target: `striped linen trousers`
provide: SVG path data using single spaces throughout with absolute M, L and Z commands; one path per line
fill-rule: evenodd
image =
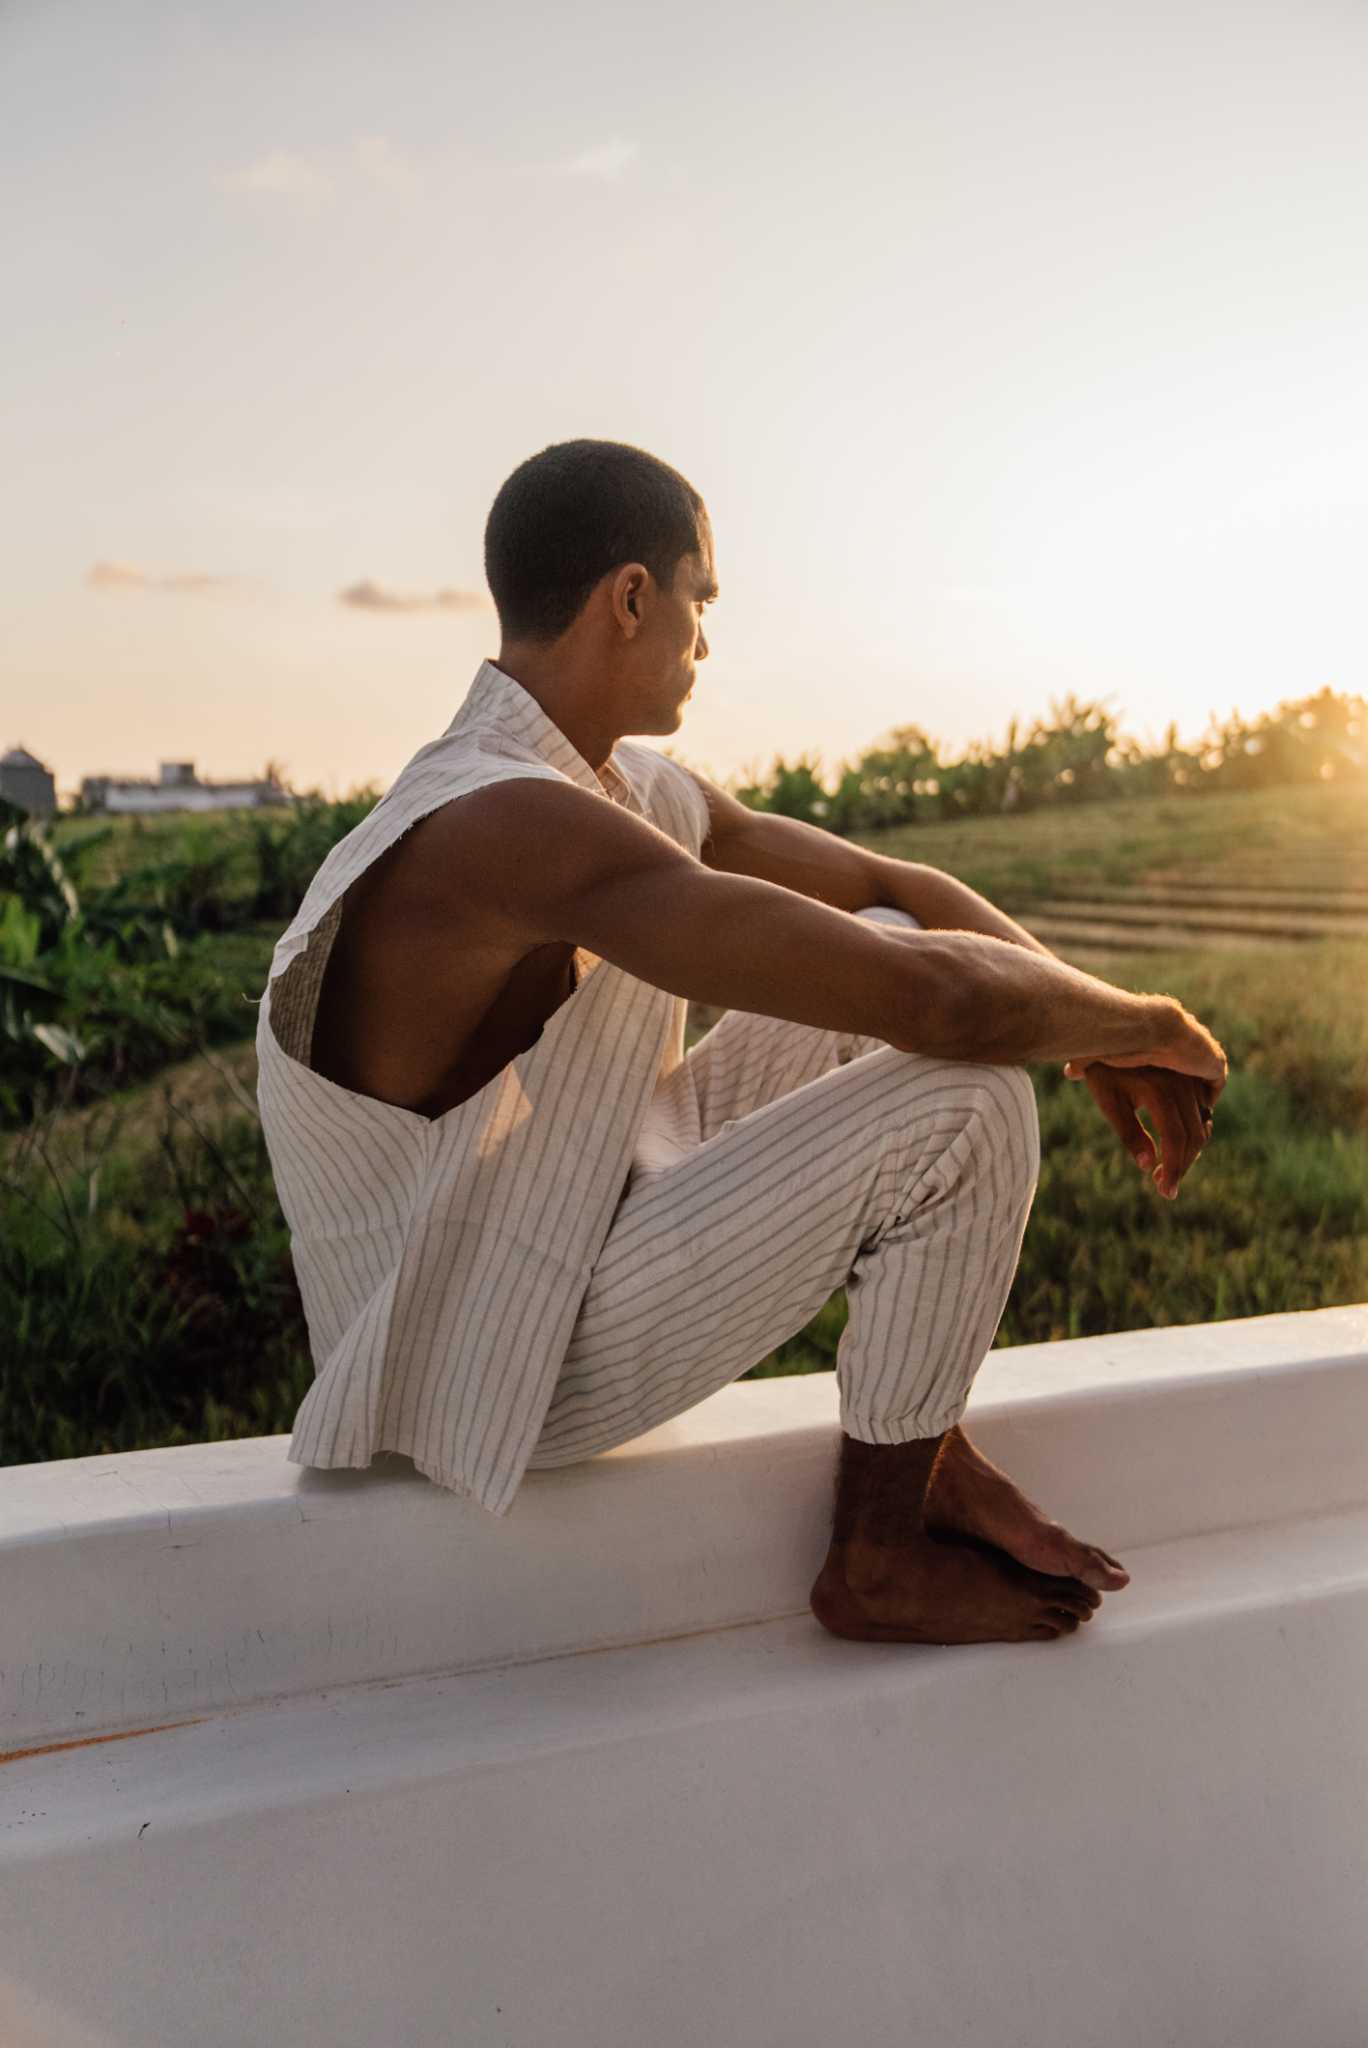
M 529 1467 L 566 1465 L 638 1436 L 730 1383 L 804 1326 L 843 1283 L 850 1308 L 836 1359 L 841 1428 L 854 1439 L 887 1444 L 937 1436 L 961 1417 L 975 1373 L 993 1341 L 1013 1279 L 1039 1170 L 1039 1137 L 1032 1083 L 1020 1067 L 971 1064 L 906 1052 L 875 1039 L 732 1010 L 701 1038 L 658 1091 L 637 1142 L 632 1172 L 593 1270 Z M 854 913 L 870 921 L 915 929 L 918 919 L 889 905 Z

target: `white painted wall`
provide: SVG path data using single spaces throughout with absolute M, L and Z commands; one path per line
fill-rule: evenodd
M 258 784 L 219 785 L 208 788 L 185 784 L 123 786 L 111 782 L 99 806 L 108 813 L 150 814 L 181 811 L 208 812 L 234 808 L 254 808 L 280 800 L 265 797 Z

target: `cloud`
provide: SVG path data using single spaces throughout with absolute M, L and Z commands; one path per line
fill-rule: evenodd
M 85 579 L 88 586 L 97 589 L 136 589 L 196 593 L 241 587 L 242 578 L 195 571 L 160 573 L 150 572 L 131 564 L 111 561 L 98 561 L 89 570 Z
M 637 143 L 614 139 L 589 149 L 557 165 L 557 169 L 565 176 L 587 178 L 604 181 L 617 178 L 640 155 Z
M 221 189 L 296 198 L 319 198 L 331 194 L 332 180 L 315 157 L 275 148 L 244 168 L 226 174 L 217 181 Z
M 303 151 L 274 148 L 248 165 L 221 175 L 216 182 L 221 191 L 247 193 L 292 201 L 316 202 L 332 198 L 347 187 L 368 186 L 395 195 L 410 196 L 420 188 L 423 177 L 417 164 L 383 135 L 372 134 L 356 138 L 350 147 Z
M 395 613 L 434 612 L 474 612 L 488 609 L 490 602 L 483 592 L 453 588 L 443 588 L 431 593 L 404 593 L 383 586 L 371 579 L 362 579 L 339 592 L 338 601 L 344 606 L 361 610 Z
M 371 183 L 396 194 L 410 194 L 416 191 L 422 182 L 421 174 L 413 161 L 381 135 L 358 138 L 353 146 L 352 162 L 357 172 Z

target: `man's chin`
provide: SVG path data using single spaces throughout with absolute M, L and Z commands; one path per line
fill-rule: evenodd
M 692 695 L 693 686 L 691 683 L 687 690 L 681 694 L 675 693 L 661 704 L 659 731 L 672 732 L 678 729 Z

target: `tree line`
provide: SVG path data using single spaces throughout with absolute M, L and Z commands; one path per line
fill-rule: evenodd
M 1368 781 L 1368 698 L 1327 688 L 1249 719 L 1236 713 L 1222 723 L 1213 716 L 1196 744 L 1182 745 L 1174 723 L 1157 749 L 1123 733 L 1107 701 L 1064 696 L 1027 727 L 1014 719 L 1002 746 L 974 741 L 957 754 L 948 752 L 918 725 L 899 726 L 855 761 L 841 764 L 827 783 L 818 756 L 777 757 L 766 776 L 732 783 L 732 794 L 749 806 L 824 827 L 843 836 L 929 821 L 1036 810 L 1048 806 L 1144 796 L 1181 796 L 1307 783 Z

